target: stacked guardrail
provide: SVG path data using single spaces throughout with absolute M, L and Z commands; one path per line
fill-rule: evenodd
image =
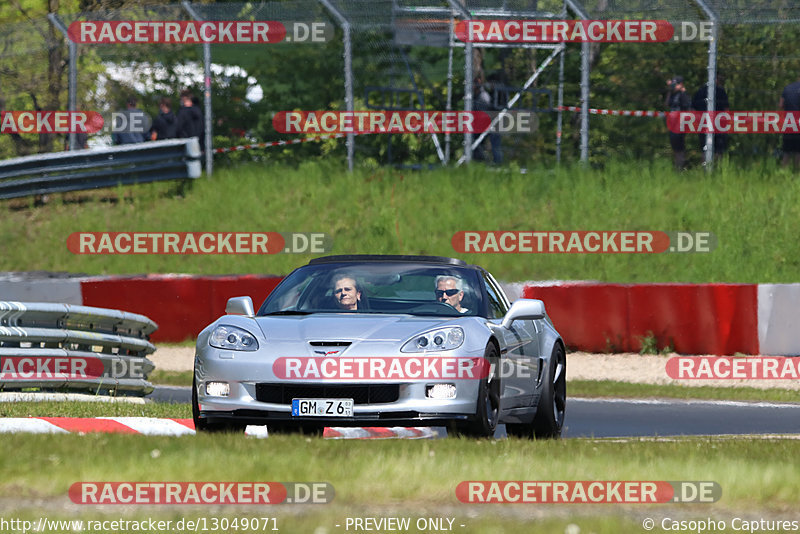
M 200 150 L 197 138 L 158 141 L 104 148 L 71 151 L 28 156 L 0 161 L 0 199 L 7 199 L 42 194 L 63 192 L 176 179 L 197 178 L 201 175 Z
M 157 329 L 156 323 L 142 315 L 109 309 L 53 303 L 31 303 L 0 301 L 0 389 L 5 390 L 17 390 L 31 388 L 62 391 L 77 391 L 101 394 L 130 395 L 145 395 L 153 391 L 153 386 L 146 379 L 155 366 L 146 357 L 156 350 L 148 336 Z

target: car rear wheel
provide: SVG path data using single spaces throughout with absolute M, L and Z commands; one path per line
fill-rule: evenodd
M 200 417 L 199 403 L 198 400 L 196 379 L 193 379 L 192 390 L 192 412 L 195 431 L 199 433 L 204 432 L 224 432 L 239 433 L 244 432 L 246 425 L 235 423 L 210 423 L 205 419 Z
M 482 379 L 480 384 L 475 415 L 467 423 L 457 423 L 454 428 L 455 433 L 469 437 L 483 438 L 494 436 L 499 419 L 501 390 L 499 377 L 497 375 L 498 352 L 494 344 L 490 343 L 486 349 L 484 357 L 492 367 L 486 378 Z
M 506 428 L 509 435 L 520 437 L 543 439 L 555 439 L 560 438 L 562 432 L 565 414 L 566 402 L 566 359 L 564 350 L 558 342 L 553 349 L 549 365 L 549 380 L 544 384 L 542 394 L 538 405 L 536 414 L 532 422 L 528 424 L 507 424 Z

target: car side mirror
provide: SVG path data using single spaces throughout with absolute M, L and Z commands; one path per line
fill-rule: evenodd
M 545 316 L 545 309 L 543 301 L 534 299 L 519 299 L 514 302 L 509 310 L 504 317 L 502 323 L 502 327 L 509 328 L 514 320 L 530 320 L 543 319 Z
M 225 313 L 231 315 L 240 315 L 248 317 L 254 317 L 255 315 L 252 299 L 248 296 L 241 297 L 234 297 L 229 299 L 226 304 Z

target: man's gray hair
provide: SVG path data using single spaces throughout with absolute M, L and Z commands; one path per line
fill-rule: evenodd
M 451 279 L 455 281 L 456 289 L 463 291 L 464 287 L 463 280 L 461 277 L 454 275 L 441 275 L 436 277 L 435 282 L 435 287 L 438 288 L 439 282 L 442 281 Z

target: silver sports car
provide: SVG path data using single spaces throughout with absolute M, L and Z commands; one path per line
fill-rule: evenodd
M 292 272 L 271 292 L 256 314 L 249 296 L 229 299 L 225 314 L 198 334 L 194 372 L 193 415 L 197 430 L 237 430 L 249 424 L 268 425 L 271 430 L 318 432 L 326 426 L 447 426 L 451 431 L 473 436 L 493 436 L 498 423 L 505 423 L 509 435 L 528 437 L 557 437 L 561 435 L 566 405 L 566 363 L 564 343 L 545 313 L 543 301 L 519 299 L 512 306 L 494 278 L 486 270 L 456 259 L 439 257 L 355 255 L 318 258 Z

